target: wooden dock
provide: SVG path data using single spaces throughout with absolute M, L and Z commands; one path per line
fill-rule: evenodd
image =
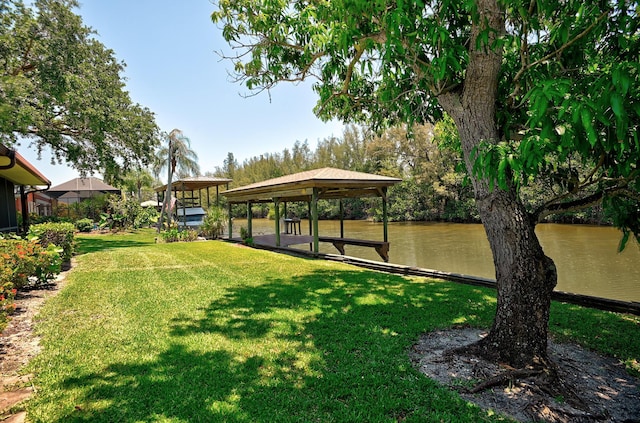
M 496 281 L 492 279 L 416 267 L 376 261 L 338 254 L 314 253 L 308 244 L 313 244 L 313 236 L 303 235 L 281 234 L 281 246 L 276 248 L 276 238 L 275 234 L 254 235 L 254 243 L 256 248 L 265 249 L 292 255 L 318 258 L 326 260 L 337 261 L 372 270 L 409 276 L 415 276 L 435 278 L 471 285 L 496 289 Z M 553 300 L 609 311 L 629 314 L 640 315 L 640 303 L 608 299 L 558 291 L 553 291 L 552 296 Z M 226 241 L 235 242 L 242 242 L 239 237 Z M 291 246 L 299 246 L 292 249 Z
M 291 234 L 281 233 L 280 236 L 280 247 L 287 247 L 295 245 L 313 244 L 313 236 L 307 235 L 295 235 Z M 254 244 L 263 246 L 268 247 L 276 247 L 276 234 L 262 234 L 260 235 L 254 235 L 253 238 Z M 239 238 L 236 240 L 240 240 Z

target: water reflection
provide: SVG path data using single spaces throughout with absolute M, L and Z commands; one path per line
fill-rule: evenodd
M 623 253 L 616 253 L 621 234 L 615 228 L 577 225 L 541 224 L 536 229 L 546 254 L 553 258 L 558 269 L 558 290 L 627 301 L 640 301 L 640 249 L 636 243 L 631 241 Z M 418 267 L 491 278 L 495 277 L 492 255 L 482 225 L 422 222 L 389 223 L 390 262 Z M 382 224 L 363 221 L 345 221 L 345 237 L 380 240 L 382 236 Z M 372 260 L 381 260 L 373 248 L 346 246 L 346 254 Z M 325 236 L 340 236 L 340 226 L 338 221 L 319 221 L 319 233 Z M 253 219 L 253 235 L 274 233 L 274 222 L 263 219 Z M 321 242 L 320 251 L 326 253 L 338 253 L 332 245 Z M 246 225 L 246 221 L 237 219 L 234 231 Z M 302 221 L 303 233 L 308 233 L 308 221 Z

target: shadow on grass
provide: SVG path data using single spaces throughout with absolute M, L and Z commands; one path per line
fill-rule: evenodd
M 148 362 L 111 364 L 98 374 L 79 375 L 64 381 L 60 389 L 83 390 L 77 409 L 58 421 L 214 421 L 237 422 L 272 421 L 501 421 L 496 417 L 489 417 L 421 375 L 410 366 L 407 351 L 423 332 L 458 324 L 487 326 L 495 308 L 490 291 L 443 282 L 410 282 L 398 276 L 370 272 L 332 270 L 315 272 L 301 277 L 268 279 L 258 286 L 242 286 L 230 289 L 221 297 L 190 317 L 175 318 L 169 335 L 171 347 Z M 203 344 L 210 347 L 194 348 L 194 339 Z

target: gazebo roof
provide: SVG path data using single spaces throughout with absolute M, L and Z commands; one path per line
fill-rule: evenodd
M 120 194 L 121 190 L 103 182 L 101 179 L 94 177 L 81 178 L 79 177 L 50 188 L 46 193 L 54 198 L 58 198 L 62 197 L 67 198 L 87 198 L 96 193 L 111 193 Z
M 270 202 L 276 199 L 287 201 L 309 201 L 315 188 L 318 192 L 318 198 L 325 199 L 350 198 L 354 197 L 383 196 L 383 188 L 399 183 L 402 179 L 390 177 L 326 167 L 284 176 L 229 190 L 223 193 L 231 203 L 252 202 Z
M 211 177 L 201 176 L 193 177 L 182 178 L 178 180 L 172 181 L 172 186 L 176 189 L 192 191 L 215 186 L 225 185 L 233 181 L 231 179 Z M 168 184 L 154 188 L 155 192 L 162 192 L 166 191 L 167 185 Z

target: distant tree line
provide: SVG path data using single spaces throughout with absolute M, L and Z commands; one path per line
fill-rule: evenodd
M 264 153 L 239 163 L 232 152 L 228 153 L 222 165 L 206 175 L 233 179 L 231 187 L 238 187 L 290 174 L 323 167 L 331 167 L 402 178 L 403 182 L 389 189 L 389 219 L 393 221 L 428 221 L 479 222 L 472 189 L 468 183 L 460 152 L 455 126 L 448 118 L 434 124 L 417 125 L 410 130 L 405 126 L 396 127 L 377 134 L 365 127 L 351 125 L 346 127 L 341 137 L 330 137 L 318 142 L 316 148 L 312 150 L 307 142 L 296 141 L 292 148 L 288 148 L 278 153 Z M 345 219 L 368 219 L 379 220 L 382 216 L 382 206 L 379 198 L 343 199 Z M 585 211 L 548 216 L 548 221 L 579 223 L 607 223 L 599 206 Z M 547 195 L 543 181 L 526 188 L 526 195 L 532 208 L 544 201 Z M 339 205 L 337 201 L 323 201 L 319 206 L 319 216 L 325 220 L 339 217 Z M 287 209 L 288 213 L 303 218 L 308 217 L 308 206 L 304 203 L 289 203 Z M 266 217 L 273 213 L 272 204 L 255 204 L 252 210 L 254 217 Z M 237 206 L 232 213 L 238 217 L 246 217 L 246 206 Z

